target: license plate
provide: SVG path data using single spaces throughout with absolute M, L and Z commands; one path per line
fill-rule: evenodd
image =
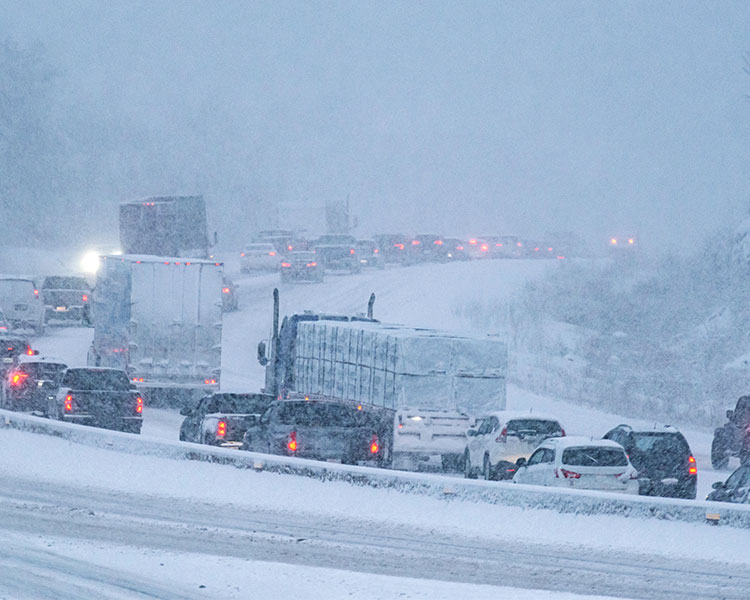
M 55 311 L 60 312 L 64 312 L 68 310 L 68 308 L 64 306 L 59 306 L 55 308 Z

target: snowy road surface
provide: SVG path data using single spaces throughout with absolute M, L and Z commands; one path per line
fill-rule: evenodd
M 407 597 L 489 597 L 490 592 L 472 584 L 631 598 L 747 598 L 750 576 L 744 531 L 680 523 L 642 521 L 617 517 L 584 517 L 426 498 L 309 479 L 243 471 L 218 465 L 187 463 L 83 447 L 44 436 L 0 430 L 0 453 L 6 458 L 0 470 L 0 597 L 81 598 L 81 590 L 94 589 L 98 598 L 156 597 L 160 598 L 245 597 L 254 590 L 252 577 L 220 577 L 236 568 L 280 574 L 291 565 L 305 566 L 294 581 L 266 581 L 275 590 L 304 591 L 307 579 L 319 581 L 329 597 L 346 597 L 356 573 L 377 575 L 353 597 L 396 597 L 386 590 L 401 589 Z M 525 595 L 494 589 L 494 598 L 561 598 L 565 595 Z M 216 562 L 224 564 L 225 571 L 212 571 Z M 437 594 L 421 596 L 426 586 Z M 35 594 L 15 595 L 30 588 Z M 440 581 L 455 583 L 442 589 Z

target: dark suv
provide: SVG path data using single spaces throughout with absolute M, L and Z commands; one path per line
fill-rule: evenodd
M 743 465 L 734 471 L 725 482 L 718 481 L 713 484 L 713 491 L 707 496 L 707 500 L 736 503 L 750 503 L 750 465 Z
M 323 460 L 337 460 L 345 464 L 356 464 L 361 461 L 374 461 L 380 466 L 388 466 L 391 460 L 393 412 L 380 409 L 365 408 L 357 404 L 327 400 L 315 400 L 294 399 L 275 401 L 263 415 L 257 424 L 249 427 L 245 434 L 242 449 L 250 451 Z
M 42 297 L 45 307 L 45 320 L 49 325 L 58 322 L 81 324 L 88 327 L 91 323 L 90 305 L 92 292 L 86 277 L 66 276 L 50 276 L 45 278 L 41 291 Z
M 40 359 L 23 361 L 7 373 L 2 390 L 2 406 L 10 410 L 25 411 L 36 411 L 45 413 L 51 400 L 55 397 L 67 365 L 57 362 Z
M 616 442 L 624 447 L 632 464 L 638 472 L 639 495 L 691 498 L 696 498 L 697 468 L 695 459 L 685 438 L 676 428 L 669 426 L 657 426 L 650 429 L 633 427 L 626 425 L 618 425 L 603 437 Z
M 717 470 L 727 469 L 729 457 L 739 456 L 741 464 L 746 464 L 750 458 L 750 396 L 743 396 L 738 399 L 735 409 L 727 411 L 727 423 L 715 430 L 711 452 L 712 467 Z

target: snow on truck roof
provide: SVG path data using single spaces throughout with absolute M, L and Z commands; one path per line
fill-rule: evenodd
M 105 260 L 119 260 L 123 262 L 138 263 L 143 263 L 185 265 L 187 266 L 200 264 L 203 265 L 223 266 L 223 262 L 214 261 L 205 259 L 199 259 L 176 257 L 162 257 L 150 255 L 133 255 L 107 254 L 100 257 Z
M 419 328 L 393 323 L 384 323 L 373 320 L 367 320 L 363 317 L 352 321 L 345 321 L 320 319 L 316 321 L 300 321 L 299 326 L 314 326 L 329 325 L 333 327 L 361 330 L 383 333 L 395 337 L 452 339 L 489 341 L 504 344 L 505 340 L 498 336 L 490 334 L 484 335 L 462 332 L 454 332 L 425 328 Z

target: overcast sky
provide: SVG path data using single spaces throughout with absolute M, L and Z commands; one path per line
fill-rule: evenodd
M 477 234 L 495 232 L 537 236 L 548 230 L 575 230 L 593 237 L 633 231 L 653 245 L 692 244 L 702 233 L 744 212 L 748 206 L 750 142 L 750 77 L 742 71 L 750 48 L 750 3 L 406 2 L 132 2 L 4 0 L 0 9 L 0 37 L 26 45 L 42 41 L 76 101 L 96 109 L 139 120 L 170 138 L 170 151 L 180 153 L 180 134 L 207 113 L 226 143 L 207 149 L 218 160 L 235 161 L 233 148 L 250 148 L 260 197 L 310 206 L 350 195 L 364 234 L 392 230 Z

